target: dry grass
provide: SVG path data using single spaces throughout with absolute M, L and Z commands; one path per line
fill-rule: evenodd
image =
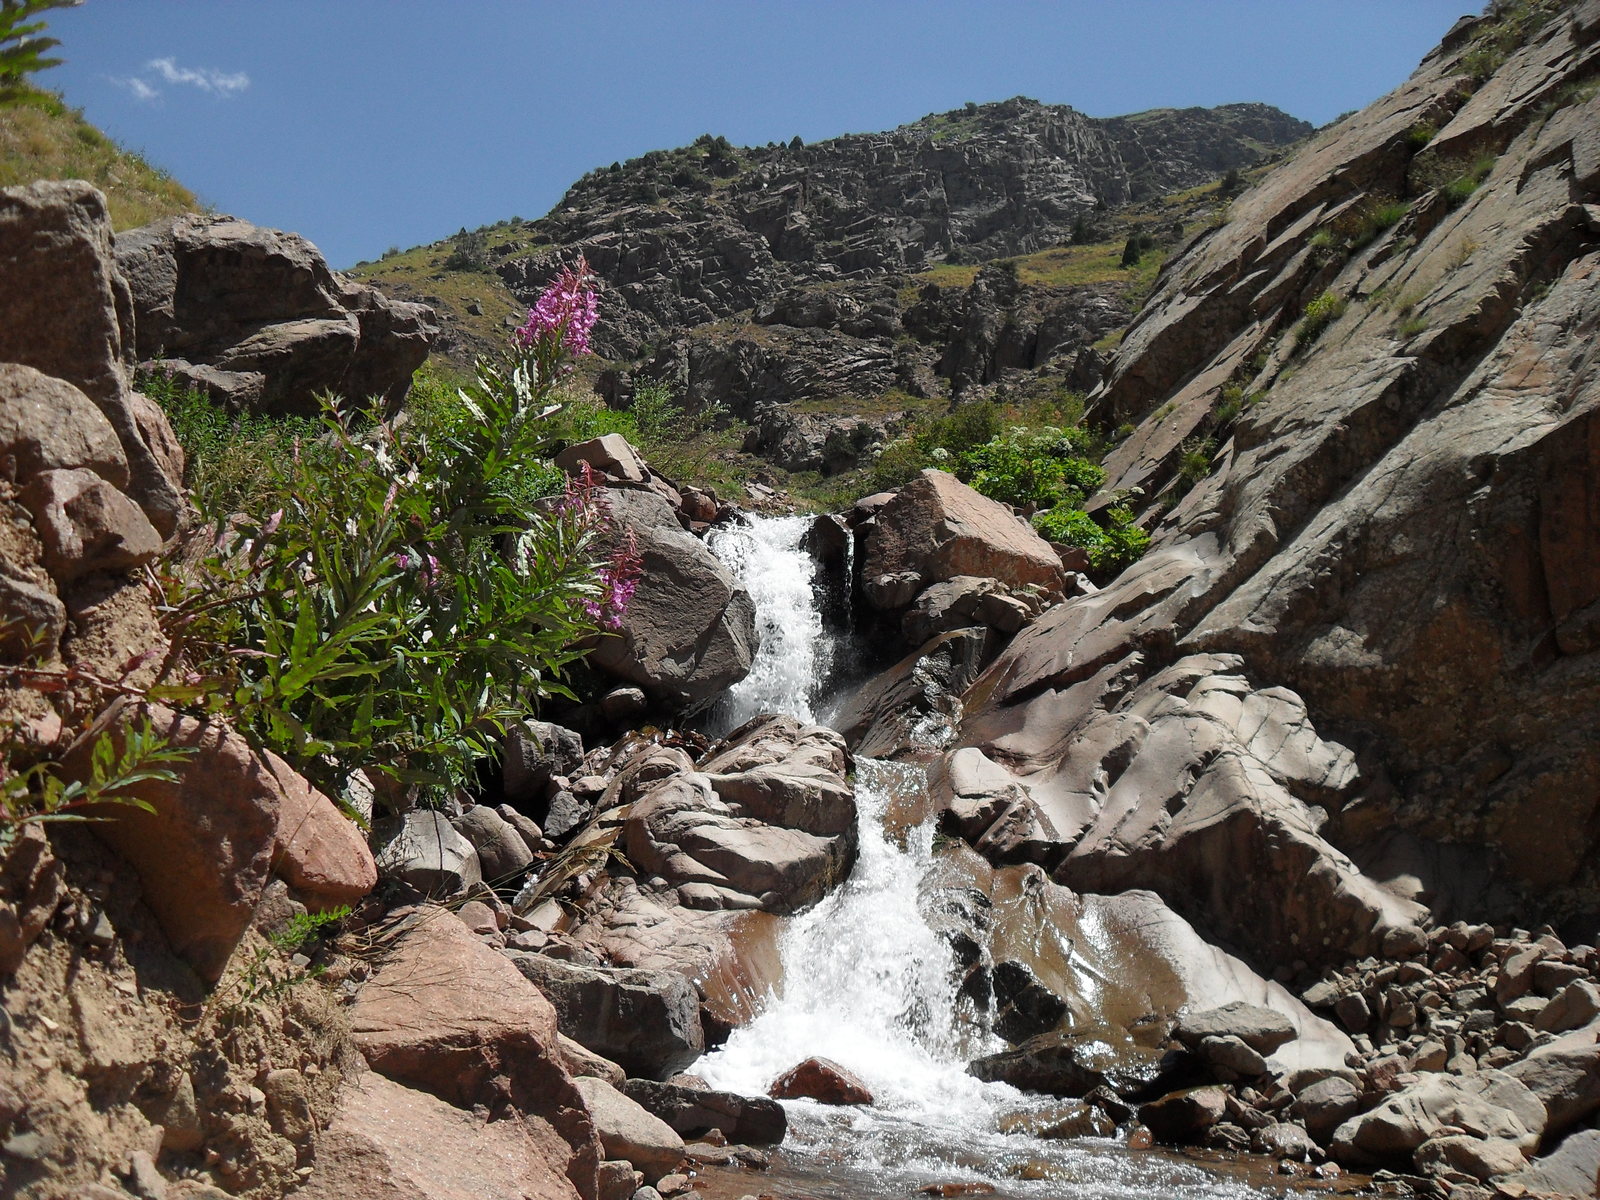
M 16 186 L 40 179 L 85 179 L 100 189 L 106 196 L 115 230 L 134 228 L 168 215 L 202 209 L 193 193 L 139 154 L 118 146 L 52 93 L 32 92 L 0 109 L 0 187 Z

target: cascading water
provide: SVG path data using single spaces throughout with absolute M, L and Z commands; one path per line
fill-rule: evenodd
M 1115 1200 L 1160 1196 L 1189 1200 L 1231 1200 L 1259 1193 L 1168 1158 L 1134 1155 L 1108 1140 L 1047 1141 L 1001 1130 L 1009 1118 L 1058 1103 L 967 1075 L 970 1058 L 1004 1047 L 957 995 L 955 953 L 928 918 L 928 902 L 949 884 L 936 842 L 934 814 L 921 802 L 926 779 L 920 767 L 857 759 L 859 858 L 847 883 L 789 924 L 781 940 L 782 984 L 757 1017 L 690 1069 L 716 1088 L 760 1096 L 781 1073 L 812 1055 L 832 1059 L 861 1077 L 875 1095 L 872 1106 L 839 1108 L 808 1101 L 785 1101 L 791 1124 L 784 1151 L 787 1170 L 808 1195 L 829 1197 L 900 1196 L 927 1182 L 988 1181 L 1003 1195 Z M 811 721 L 827 656 L 809 556 L 799 547 L 808 519 L 750 517 L 745 525 L 718 534 L 711 544 L 754 598 L 763 642 L 750 677 L 734 689 L 716 715 L 719 728 L 730 729 L 762 712 L 781 712 Z
M 814 591 L 814 563 L 800 543 L 811 521 L 803 515 L 778 518 L 748 517 L 740 524 L 713 532 L 708 545 L 753 597 L 760 645 L 748 676 L 731 688 L 712 715 L 713 732 L 726 733 L 761 713 L 785 713 L 807 721 L 815 720 L 811 702 L 827 660 L 827 639 Z

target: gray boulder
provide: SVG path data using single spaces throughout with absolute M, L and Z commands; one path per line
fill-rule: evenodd
M 113 430 L 125 457 L 126 481 L 108 475 L 108 480 L 135 500 L 164 538 L 176 531 L 188 510 L 179 480 L 169 477 L 141 430 L 126 374 L 135 321 L 128 285 L 113 256 L 111 224 L 102 193 L 83 181 L 41 181 L 24 187 L 0 189 L 0 263 L 4 264 L 6 287 L 0 314 L 0 362 L 23 364 L 75 386 L 99 408 Z
M 704 1052 L 705 1042 L 696 991 L 684 976 L 676 972 L 589 967 L 524 952 L 514 952 L 508 955 L 524 976 L 534 983 L 555 1007 L 560 1031 L 590 1050 L 622 1066 L 629 1076 L 663 1079 L 688 1066 Z
M 1206 1038 L 1236 1038 L 1263 1055 L 1269 1055 L 1297 1036 L 1296 1028 L 1287 1016 L 1272 1009 L 1243 1002 L 1234 1002 L 1216 1008 L 1185 1015 L 1174 1032 L 1189 1048 L 1198 1048 Z
M 1414 1153 L 1424 1142 L 1447 1133 L 1462 1131 L 1479 1139 L 1503 1139 L 1530 1153 L 1537 1145 L 1546 1125 L 1546 1111 L 1537 1096 L 1519 1080 L 1501 1071 L 1485 1070 L 1466 1076 L 1428 1075 L 1367 1112 L 1349 1119 L 1334 1132 L 1330 1151 L 1342 1163 L 1350 1165 L 1410 1167 Z
M 670 1126 L 602 1079 L 580 1075 L 572 1081 L 583 1098 L 607 1159 L 628 1161 L 652 1183 L 674 1170 L 684 1156 L 684 1141 Z
M 477 853 L 470 841 L 454 829 L 442 813 L 429 810 L 418 810 L 384 819 L 374 827 L 374 840 L 378 847 L 375 857 L 380 875 L 398 879 L 431 897 L 441 899 L 457 895 L 482 882 L 483 877 Z
M 722 1131 L 732 1142 L 744 1144 L 765 1144 L 781 1142 L 786 1131 L 786 1115 L 782 1105 L 767 1097 L 747 1097 L 732 1093 L 643 1079 L 630 1079 L 620 1086 L 624 1094 L 660 1118 L 685 1138 L 694 1138 L 714 1128 Z
M 130 286 L 137 331 L 134 347 L 140 360 L 171 363 L 173 371 L 220 402 L 257 411 L 316 413 L 316 394 L 324 391 L 356 401 L 375 399 L 382 411 L 397 408 L 437 334 L 431 309 L 423 305 L 392 301 L 331 271 L 316 247 L 299 235 L 263 228 L 229 216 L 189 214 L 165 219 L 118 236 L 115 259 Z
M 581 766 L 584 754 L 583 738 L 576 732 L 548 721 L 526 720 L 514 723 L 509 727 L 502 744 L 503 766 L 503 788 L 506 799 L 516 805 L 532 804 L 544 800 L 546 786 L 554 775 L 570 776 Z
M 506 880 L 528 867 L 534 860 L 533 853 L 517 830 L 494 809 L 481 805 L 470 809 L 452 820 L 452 826 L 470 841 L 476 851 L 484 879 L 492 883 Z
M 757 644 L 754 608 L 748 592 L 738 587 L 729 571 L 698 538 L 677 528 L 633 527 L 643 565 L 640 582 L 617 632 L 604 636 L 589 657 L 590 664 L 619 679 L 637 685 L 656 701 L 682 708 L 706 704 L 748 674 Z
M 1600 1109 L 1600 1029 L 1600 1022 L 1567 1034 L 1533 1050 L 1523 1059 L 1507 1068 L 1506 1073 L 1526 1086 L 1544 1107 L 1550 1134 L 1559 1135 L 1575 1127 Z

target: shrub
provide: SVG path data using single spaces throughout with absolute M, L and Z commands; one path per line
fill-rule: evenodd
M 1315 342 L 1329 326 L 1345 312 L 1348 306 L 1348 299 L 1334 292 L 1324 292 L 1309 303 L 1295 331 L 1297 347 L 1304 348 Z
M 0 100 L 9 100 L 25 88 L 29 76 L 59 64 L 62 60 L 46 56 L 46 52 L 60 44 L 58 39 L 39 35 L 45 27 L 45 21 L 31 19 L 50 9 L 75 6 L 81 0 L 7 0 L 0 8 Z
M 448 270 L 485 271 L 489 267 L 487 236 L 483 230 L 468 231 L 463 228 L 452 239 L 452 248 L 444 264 Z
M 1132 510 L 1122 504 L 1105 509 L 1105 525 L 1077 507 L 1061 505 L 1033 517 L 1034 528 L 1047 540 L 1077 547 L 1087 552 L 1093 572 L 1100 574 L 1113 574 L 1140 558 L 1149 547 L 1150 535 L 1135 524 Z
M 1052 509 L 1061 505 L 1078 506 L 1104 482 L 1105 472 L 1095 463 L 1078 455 L 1078 445 L 1070 432 L 1049 426 L 1035 429 L 1016 427 L 956 457 L 956 474 L 982 494 L 1020 508 Z
M 560 501 L 534 499 L 548 484 L 549 419 L 560 409 L 552 401 L 568 355 L 585 350 L 594 308 L 580 268 L 559 277 L 532 312 L 510 360 L 483 362 L 449 405 L 436 396 L 414 423 L 367 425 L 329 408 L 318 453 L 291 453 L 272 465 L 281 508 L 247 514 L 224 528 L 219 553 L 204 565 L 204 589 L 170 597 L 169 628 L 186 645 L 194 668 L 211 676 L 211 695 L 253 740 L 278 752 L 325 790 L 337 793 L 354 767 L 367 767 L 406 785 L 456 787 L 472 777 L 476 761 L 490 754 L 506 722 L 531 710 L 543 695 L 567 692 L 558 678 L 581 642 L 620 619 L 637 576 L 637 559 L 626 541 L 618 545 L 592 479 L 569 480 Z

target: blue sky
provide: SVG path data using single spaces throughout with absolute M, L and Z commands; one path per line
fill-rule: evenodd
M 66 65 L 39 76 L 108 133 L 167 169 L 219 210 L 307 235 L 339 267 L 510 216 L 539 217 L 587 170 L 711 132 L 741 145 L 887 129 L 931 112 L 1022 94 L 1104 116 L 1154 107 L 1264 101 L 1318 124 L 1365 104 L 1402 81 L 1461 13 L 1477 9 L 1461 0 L 884 0 L 645 2 L 641 0 L 92 0 L 50 16 Z

